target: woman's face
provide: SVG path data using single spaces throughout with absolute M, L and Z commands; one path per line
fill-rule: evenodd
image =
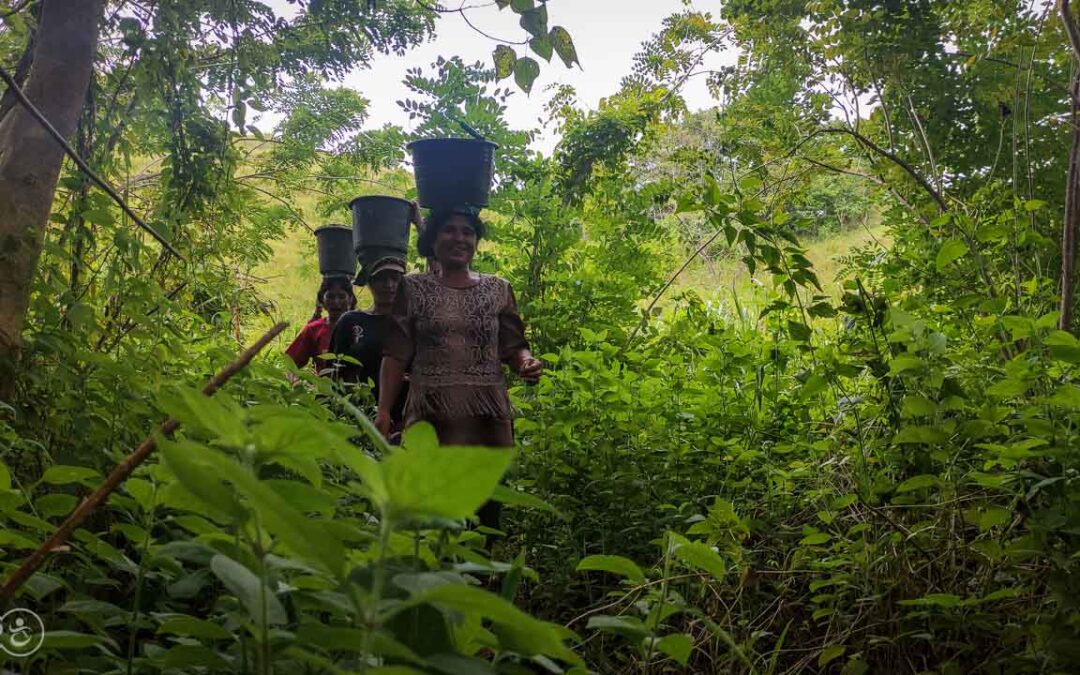
M 398 270 L 387 269 L 378 272 L 371 278 L 368 285 L 374 300 L 377 305 L 387 305 L 392 303 L 396 295 L 396 291 L 402 275 Z
M 352 297 L 349 292 L 339 287 L 335 286 L 324 292 L 322 300 L 325 308 L 330 314 L 340 314 L 350 309 Z
M 435 256 L 439 263 L 445 267 L 462 267 L 470 264 L 474 255 L 477 243 L 477 236 L 471 220 L 467 217 L 462 215 L 453 215 L 436 234 L 434 245 Z

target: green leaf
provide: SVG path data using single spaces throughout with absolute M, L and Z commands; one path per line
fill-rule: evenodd
M 901 354 L 891 359 L 889 363 L 890 374 L 898 374 L 905 371 L 920 368 L 924 365 L 924 361 L 920 358 L 916 356 L 907 354 Z
M 935 427 L 925 426 L 908 426 L 903 428 L 893 437 L 893 442 L 897 444 L 941 444 L 948 441 L 948 435 L 943 431 Z
M 201 645 L 180 644 L 172 647 L 166 652 L 155 660 L 163 669 L 171 669 L 183 672 L 193 672 L 193 669 L 208 669 L 212 671 L 226 671 L 231 670 L 231 664 L 215 651 Z
M 269 625 L 284 625 L 288 619 L 285 609 L 271 589 L 265 585 L 259 577 L 243 565 L 222 554 L 217 554 L 212 559 L 210 565 L 212 571 L 229 591 L 239 599 L 241 603 L 248 611 L 249 615 L 256 626 L 262 626 L 264 611 L 264 598 L 266 620 Z
M 74 495 L 58 493 L 44 495 L 34 501 L 35 507 L 39 514 L 44 517 L 53 517 L 64 516 L 72 512 L 77 505 L 78 501 Z
M 968 246 L 962 241 L 958 239 L 952 239 L 945 242 L 939 250 L 935 262 L 936 270 L 941 271 L 952 262 L 960 258 L 968 252 Z
M 555 51 L 562 60 L 567 68 L 569 68 L 576 63 L 580 64 L 574 44 L 569 32 L 564 28 L 560 26 L 554 26 L 548 34 Z
M 515 81 L 520 88 L 527 93 L 530 93 L 533 84 L 540 72 L 540 68 L 538 63 L 530 57 L 521 57 L 516 62 L 514 68 L 514 73 Z
M 534 0 L 509 0 L 509 4 L 514 12 L 519 14 L 534 9 Z
M 546 35 L 542 35 L 532 38 L 529 42 L 529 46 L 531 50 L 546 61 L 550 61 L 553 54 L 553 46 L 550 38 Z
M 557 657 L 573 663 L 579 663 L 581 659 L 563 643 L 563 637 L 573 635 L 561 627 L 535 619 L 498 595 L 476 588 L 455 583 L 450 583 L 429 588 L 414 595 L 409 602 L 402 605 L 399 609 L 427 603 L 451 610 L 484 617 L 497 624 L 500 630 L 500 640 L 512 643 L 517 651 L 528 654 L 544 654 Z
M 85 649 L 95 646 L 107 641 L 107 639 L 96 635 L 86 634 L 65 630 L 58 630 L 44 632 L 43 648 L 48 649 L 70 650 Z
M 801 342 L 809 342 L 812 335 L 812 331 L 809 326 L 801 322 L 789 320 L 787 324 L 788 331 L 792 338 Z
M 517 57 L 515 50 L 507 45 L 498 45 L 493 52 L 493 60 L 496 71 L 496 79 L 501 80 L 514 74 L 514 70 Z
M 0 491 L 11 490 L 11 475 L 9 470 L 2 460 L 0 460 Z
M 698 542 L 692 542 L 675 533 L 667 533 L 671 541 L 670 545 L 675 558 L 692 568 L 710 573 L 717 579 L 723 579 L 726 574 L 726 564 L 723 559 L 711 546 Z
M 438 447 L 433 440 L 434 432 L 426 422 L 411 426 L 403 441 L 403 447 L 396 449 L 381 463 L 380 470 L 387 491 L 389 512 L 394 517 L 436 517 L 459 519 L 470 517 L 492 495 L 497 484 L 513 460 L 513 451 L 509 449 L 463 446 Z
M 157 630 L 157 634 L 170 634 L 182 636 L 214 640 L 224 640 L 233 638 L 233 634 L 218 624 L 208 621 L 189 616 L 173 616 L 164 620 Z
M 686 666 L 694 645 L 693 638 L 688 635 L 680 633 L 675 633 L 663 637 L 655 641 L 653 646 L 661 652 L 671 657 L 681 665 Z
M 547 39 L 548 27 L 548 15 L 546 4 L 541 4 L 540 6 L 531 10 L 522 13 L 519 23 L 522 28 L 535 38 L 542 38 Z
M 1080 410 L 1080 388 L 1072 384 L 1064 384 L 1059 387 L 1049 399 L 1049 404 L 1069 410 Z
M 79 215 L 85 220 L 91 223 L 102 225 L 107 227 L 115 224 L 115 217 L 108 209 L 100 208 L 90 208 L 80 212 Z
M 47 469 L 41 479 L 41 482 L 53 485 L 64 485 L 73 483 L 86 484 L 94 484 L 100 480 L 100 474 L 95 470 L 85 467 L 61 465 L 54 465 Z
M 905 493 L 927 488 L 936 487 L 940 486 L 942 482 L 940 478 L 934 475 L 926 474 L 913 477 L 902 482 L 895 490 L 899 493 Z
M 229 397 L 221 393 L 212 398 L 204 395 L 198 390 L 188 387 L 179 387 L 159 393 L 159 405 L 169 414 L 177 419 L 187 428 L 201 429 L 215 439 L 232 446 L 242 446 L 246 444 L 247 432 L 244 423 L 246 416 L 244 410 Z
M 497 485 L 491 498 L 508 506 L 513 506 L 525 508 L 532 508 L 553 513 L 559 513 L 552 505 L 536 496 L 501 484 Z
M 818 667 L 823 668 L 832 661 L 840 657 L 845 653 L 846 649 L 845 645 L 832 645 L 821 651 L 818 660 Z
M 576 567 L 576 571 L 604 571 L 616 574 L 628 578 L 631 582 L 639 583 L 645 581 L 645 575 L 639 566 L 629 559 L 615 555 L 590 555 L 580 561 Z
M 813 546 L 827 544 L 831 539 L 831 534 L 824 532 L 815 532 L 803 537 L 799 542 L 800 545 L 805 546 Z
M 257 510 L 265 527 L 296 554 L 318 563 L 332 574 L 340 574 L 344 565 L 345 553 L 340 541 L 319 521 L 309 518 L 294 508 L 274 489 L 254 476 L 250 470 L 216 451 L 209 451 L 207 457 L 219 474 L 228 479 L 238 491 L 242 493 Z
M 647 638 L 649 633 L 641 620 L 635 617 L 623 616 L 596 615 L 589 618 L 586 628 L 608 632 L 623 636 L 634 641 L 639 641 Z
M 916 599 L 899 601 L 898 604 L 904 606 L 934 606 L 944 608 L 953 608 L 959 606 L 963 603 L 963 599 L 957 595 L 942 593 L 932 593 Z
M 1046 205 L 1045 201 L 1036 199 L 1032 199 L 1024 202 L 1024 209 L 1029 212 L 1038 210 L 1042 208 Z
M 221 482 L 221 478 L 205 460 L 206 455 L 213 452 L 204 446 L 187 440 L 175 441 L 161 440 L 158 444 L 166 465 L 186 490 L 203 502 L 218 514 L 231 519 L 243 518 L 244 510 L 233 492 L 227 489 Z

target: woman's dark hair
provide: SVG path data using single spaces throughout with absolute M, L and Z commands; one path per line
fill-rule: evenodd
M 338 288 L 346 291 L 350 298 L 350 309 L 355 309 L 356 305 L 356 300 L 351 279 L 345 276 L 325 276 L 318 290 L 316 298 L 316 308 L 309 322 L 317 320 L 321 317 L 323 306 L 322 300 L 325 294 L 331 290 Z
M 417 241 L 417 249 L 421 256 L 428 258 L 434 258 L 434 244 L 437 234 L 449 221 L 454 215 L 460 215 L 469 219 L 478 239 L 482 239 L 486 233 L 486 224 L 475 214 L 456 209 L 446 209 L 444 210 L 434 210 L 424 221 L 424 227 Z

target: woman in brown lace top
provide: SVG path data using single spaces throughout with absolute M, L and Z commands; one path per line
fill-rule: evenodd
M 522 377 L 533 381 L 541 375 L 542 363 L 531 355 L 510 284 L 499 277 L 476 273 L 469 268 L 484 226 L 475 214 L 456 212 L 435 212 L 430 218 L 417 245 L 420 253 L 439 262 L 437 273 L 405 276 L 399 285 L 381 367 L 379 405 L 375 425 L 386 436 L 391 428 L 390 409 L 403 382 L 404 372 L 409 371 L 410 386 L 405 409 L 405 426 L 418 421 L 429 421 L 435 428 L 441 444 L 513 447 L 512 414 L 501 365 L 507 364 Z

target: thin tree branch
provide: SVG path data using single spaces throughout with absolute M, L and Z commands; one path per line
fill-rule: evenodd
M 0 67 L 0 77 L 8 86 L 8 91 L 13 92 L 20 102 L 35 119 L 54 139 L 61 146 L 65 152 L 90 179 L 110 196 L 135 223 L 155 239 L 167 250 L 179 259 L 184 259 L 182 255 L 159 233 L 155 229 L 144 222 L 126 203 L 113 188 L 95 173 L 75 151 L 64 137 L 34 105 L 26 96 L 15 80 L 4 68 Z
M 9 599 L 41 565 L 49 554 L 63 544 L 70 536 L 150 455 L 156 448 L 156 435 L 151 435 L 120 463 L 113 470 L 98 488 L 79 504 L 58 529 L 15 570 L 0 590 L 0 599 Z M 211 396 L 230 379 L 246 367 L 260 351 L 264 348 L 288 326 L 288 322 L 281 322 L 273 327 L 235 360 L 216 374 L 202 389 L 203 396 Z M 158 433 L 163 437 L 169 437 L 180 425 L 179 421 L 169 417 L 160 427 Z

